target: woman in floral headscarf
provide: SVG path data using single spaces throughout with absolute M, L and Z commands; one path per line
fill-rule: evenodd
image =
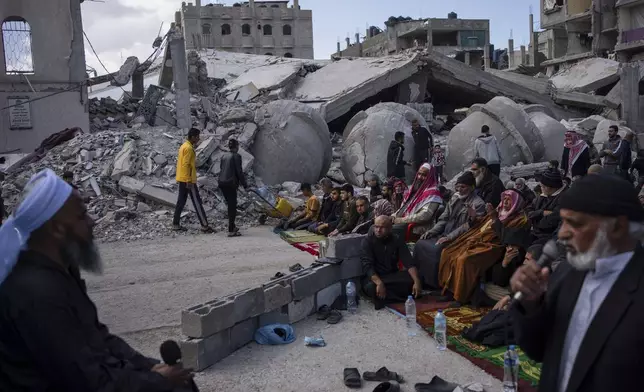
M 580 134 L 573 130 L 570 130 L 565 133 L 565 139 L 561 165 L 561 169 L 565 172 L 564 177 L 573 178 L 577 176 L 585 176 L 590 165 L 590 151 L 587 142 L 582 138 Z
M 488 269 L 501 260 L 504 267 L 509 265 L 515 258 L 523 258 L 520 254 L 529 244 L 530 232 L 530 222 L 524 212 L 525 202 L 521 193 L 514 189 L 503 191 L 501 198 L 501 202 L 495 210 L 491 204 L 487 205 L 488 214 L 476 225 L 455 240 L 443 250 L 439 268 L 439 282 L 444 291 L 449 291 L 457 302 L 464 303 L 469 302 L 480 280 Z

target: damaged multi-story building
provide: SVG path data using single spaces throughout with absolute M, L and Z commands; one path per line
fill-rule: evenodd
M 175 23 L 183 28 L 187 49 L 217 49 L 225 51 L 251 54 L 270 55 L 308 59 L 313 59 L 313 42 L 312 11 L 301 9 L 299 0 L 295 0 L 290 8 L 288 0 L 274 1 L 258 1 L 252 0 L 227 6 L 220 4 L 212 4 L 202 5 L 202 0 L 196 0 L 195 4 L 183 2 L 181 8 L 175 15 Z
M 431 46 L 434 50 L 472 66 L 489 68 L 490 58 L 490 22 L 486 19 L 459 19 L 457 13 L 451 12 L 447 18 L 433 18 L 414 20 L 391 18 L 386 23 L 385 31 L 373 26 L 368 29 L 363 40 L 357 33 L 353 44 L 350 38 L 346 37 L 346 48 L 342 51 L 339 41 L 335 57 L 378 57 L 398 53 L 406 49 Z
M 66 128 L 78 127 L 89 130 L 89 118 L 87 107 L 86 69 L 81 12 L 81 0 L 21 0 L 0 2 L 1 43 L 0 52 L 0 152 L 31 152 L 45 139 L 52 134 Z
M 591 57 L 612 57 L 621 62 L 641 60 L 644 52 L 644 1 L 638 0 L 541 0 L 541 27 L 544 31 L 540 32 L 538 38 L 539 51 L 548 59 L 540 64 L 546 67 L 549 75 L 555 73 L 561 66 Z

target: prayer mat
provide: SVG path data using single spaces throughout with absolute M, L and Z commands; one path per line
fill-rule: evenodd
M 433 337 L 434 319 L 438 309 L 442 309 L 447 318 L 448 328 L 448 348 L 466 358 L 471 362 L 496 378 L 502 381 L 504 376 L 503 363 L 506 347 L 492 348 L 472 342 L 461 336 L 464 329 L 479 321 L 492 308 L 473 308 L 469 306 L 464 306 L 459 308 L 445 309 L 446 303 L 437 303 L 434 297 L 426 297 L 417 301 L 417 323 Z M 536 392 L 541 370 L 541 364 L 531 360 L 517 347 L 520 358 L 519 385 L 519 390 L 523 392 Z M 396 313 L 404 316 L 404 304 L 388 305 Z M 430 304 L 434 300 L 434 305 Z M 433 307 L 434 309 L 426 310 Z
M 312 233 L 306 230 L 297 230 L 295 231 L 284 231 L 280 233 L 280 237 L 287 242 L 291 244 L 300 243 L 309 243 L 323 241 L 326 237 Z
M 306 252 L 314 256 L 319 256 L 319 243 L 317 242 L 314 242 L 310 243 L 296 243 L 290 244 L 293 246 L 298 249 Z

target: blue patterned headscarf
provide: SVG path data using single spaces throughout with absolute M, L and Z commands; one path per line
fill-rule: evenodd
M 48 221 L 61 209 L 72 193 L 72 187 L 61 179 L 51 169 L 45 169 L 31 177 L 25 188 L 25 197 L 9 218 L 0 227 L 0 285 L 4 281 L 15 265 L 21 251 L 26 249 L 30 235 Z

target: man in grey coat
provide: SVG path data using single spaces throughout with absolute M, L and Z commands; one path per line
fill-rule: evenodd
M 419 267 L 425 283 L 435 289 L 439 289 L 438 272 L 442 250 L 449 243 L 467 231 L 482 217 L 486 214 L 485 202 L 474 192 L 475 179 L 472 173 L 468 171 L 456 180 L 456 192 L 439 218 L 436 224 L 427 231 L 416 244 L 414 250 L 414 256 L 415 262 Z
M 500 173 L 501 163 L 501 154 L 496 137 L 491 135 L 489 127 L 487 125 L 483 125 L 481 130 L 482 134 L 476 139 L 474 144 L 475 154 L 475 158 L 484 158 L 488 165 L 489 171 L 498 177 Z

